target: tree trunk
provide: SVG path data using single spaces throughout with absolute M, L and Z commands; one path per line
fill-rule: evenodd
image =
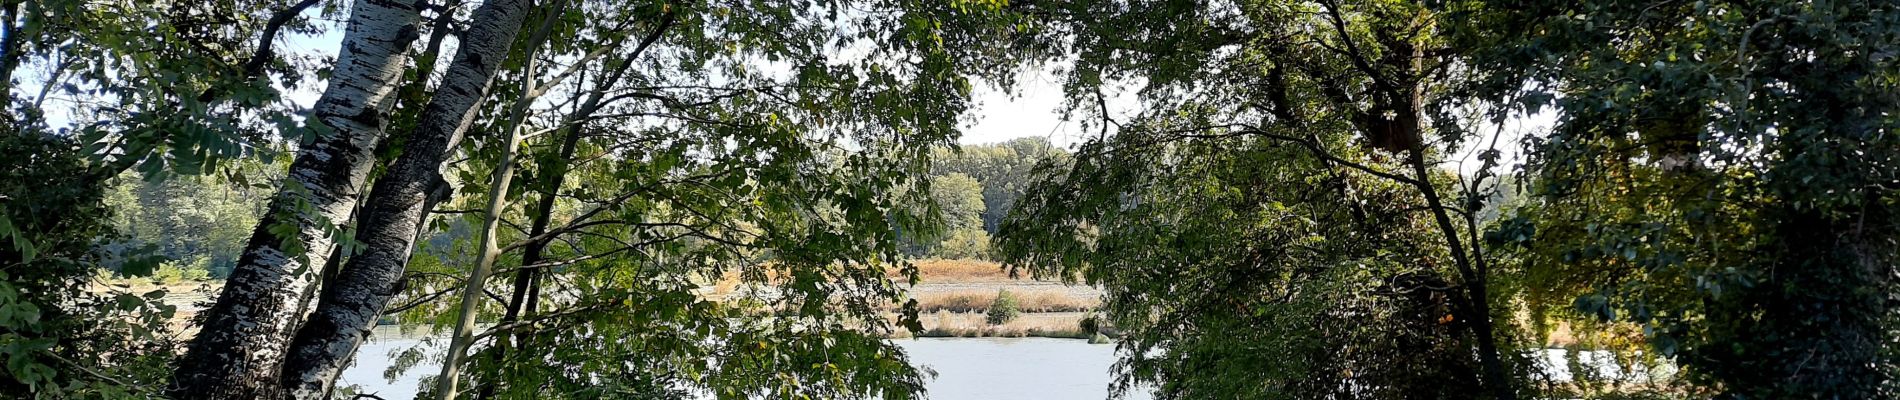
M 1517 398 L 1513 382 L 1502 361 L 1495 335 L 1495 328 L 1490 313 L 1487 272 L 1477 266 L 1464 246 L 1461 236 L 1451 218 L 1436 188 L 1432 185 L 1422 146 L 1417 146 L 1405 155 L 1415 175 L 1415 184 L 1421 192 L 1450 250 L 1463 285 L 1462 314 L 1476 341 L 1479 359 L 1484 376 L 1484 385 L 1490 388 L 1496 400 L 1513 400 Z
M 580 130 L 569 126 L 565 131 L 556 157 L 542 163 L 540 189 L 541 195 L 530 214 L 531 220 L 529 238 L 537 238 L 525 246 L 520 264 L 524 267 L 540 263 L 545 257 L 545 247 L 552 239 L 543 237 L 547 232 L 558 191 L 564 182 L 566 163 L 576 149 Z M 528 300 L 528 293 L 535 280 L 534 275 L 540 272 L 540 268 L 522 268 L 513 278 L 511 297 L 506 309 L 498 324 L 503 325 L 517 321 L 523 314 L 523 310 Z M 483 382 L 477 399 L 491 398 L 497 386 L 495 382 Z M 493 354 L 494 360 L 501 361 L 510 347 L 506 341 L 498 341 L 499 348 Z M 524 339 L 518 337 L 515 342 L 520 342 Z
M 467 350 L 471 346 L 477 309 L 484 293 L 485 282 L 502 250 L 498 248 L 496 233 L 507 203 L 506 197 L 512 179 L 514 159 L 521 140 L 520 120 L 526 112 L 525 104 L 517 103 L 512 121 L 505 127 L 508 134 L 500 159 L 496 162 L 489 191 L 489 199 L 484 224 L 481 231 L 480 253 L 475 267 L 466 279 L 462 294 L 458 322 L 451 334 L 451 342 L 444 357 L 441 370 L 436 379 L 437 384 L 436 397 L 445 400 L 456 398 L 461 363 Z M 524 77 L 525 93 L 533 92 L 533 76 Z M 533 70 L 531 60 L 529 70 Z
M 581 122 L 587 120 L 602 107 L 606 92 L 621 79 L 643 52 L 662 37 L 675 21 L 676 14 L 669 12 L 662 15 L 654 30 L 644 37 L 626 58 L 609 68 L 611 72 L 600 78 L 576 110 L 567 116 L 559 130 L 562 138 L 557 157 L 542 163 L 541 196 L 530 215 L 532 219 L 529 236 L 536 239 L 526 245 L 520 264 L 524 268 L 516 273 L 512 285 L 513 291 L 499 324 L 505 325 L 518 320 L 524 315 L 532 314 L 539 299 L 540 268 L 525 268 L 542 262 L 545 258 L 545 248 L 553 239 L 543 236 L 547 233 L 558 192 L 564 181 L 569 160 L 576 150 L 581 134 Z M 476 399 L 490 399 L 497 387 L 496 382 L 483 382 Z M 505 358 L 510 343 L 503 341 L 493 354 L 493 359 L 498 362 Z M 526 341 L 526 332 L 516 336 L 517 346 Z
M 276 387 L 276 377 L 291 331 L 303 310 L 297 308 L 307 287 L 313 284 L 333 245 L 333 227 L 349 220 L 357 195 L 374 160 L 373 149 L 382 136 L 383 117 L 391 103 L 386 101 L 403 69 L 404 53 L 417 35 L 418 10 L 413 2 L 383 0 L 356 0 L 330 83 L 313 110 L 311 126 L 316 140 L 301 147 L 290 171 L 253 234 L 216 303 L 206 313 L 201 332 L 194 338 L 178 365 L 170 392 L 174 398 L 259 398 Z
M 513 43 L 531 6 L 527 0 L 489 0 L 478 8 L 440 87 L 423 112 L 416 132 L 397 161 L 373 188 L 357 235 L 366 249 L 343 266 L 334 282 L 327 283 L 320 294 L 317 309 L 297 334 L 284 368 L 282 383 L 292 398 L 311 399 L 327 396 L 337 377 L 380 316 L 404 270 L 423 222 L 426 200 L 432 183 L 441 180 L 440 168 L 450 151 L 457 145 Z

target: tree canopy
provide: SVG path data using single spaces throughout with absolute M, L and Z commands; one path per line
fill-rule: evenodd
M 446 338 L 446 351 L 398 353 L 395 370 L 441 359 L 419 395 L 441 398 L 921 398 L 929 375 L 889 339 L 920 331 L 916 258 L 992 259 L 1032 277 L 1089 286 L 1103 294 L 1084 330 L 1115 334 L 1114 396 L 1152 390 L 1157 399 L 1894 398 L 1900 389 L 1895 256 L 1900 235 L 1900 6 L 1883 2 L 1739 1 L 721 0 L 212 0 L 0 0 L 0 232 L 0 395 L 45 398 L 323 399 L 358 395 L 336 381 L 378 324 L 398 324 Z M 1058 71 L 1064 121 L 1083 137 L 1071 146 L 1032 136 L 990 144 L 959 144 L 985 84 L 1006 96 L 1022 87 L 1019 72 Z M 180 310 L 172 293 L 182 278 L 213 292 L 203 309 Z M 1029 297 L 999 290 L 988 323 L 1008 324 Z M 1620 373 L 1565 373 L 1588 361 Z

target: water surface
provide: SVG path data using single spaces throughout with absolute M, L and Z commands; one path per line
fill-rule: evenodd
M 936 400 L 1100 400 L 1106 398 L 1111 377 L 1108 369 L 1116 359 L 1113 345 L 1092 345 L 1083 340 L 1038 338 L 922 338 L 894 340 L 918 365 L 935 371 L 937 376 L 927 381 L 928 398 Z M 426 343 L 423 337 L 402 334 L 393 327 L 379 327 L 359 352 L 357 363 L 343 373 L 339 385 L 358 385 L 363 393 L 371 393 L 390 400 L 414 398 L 420 377 L 436 373 L 438 365 L 426 359 L 392 382 L 384 377 L 384 372 L 395 360 L 391 353 L 421 346 L 432 357 L 442 349 L 442 339 Z M 1130 400 L 1148 400 L 1147 393 L 1130 393 Z

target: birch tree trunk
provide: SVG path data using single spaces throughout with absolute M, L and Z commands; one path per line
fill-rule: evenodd
M 216 303 L 207 312 L 201 329 L 180 359 L 169 394 L 178 399 L 252 399 L 274 394 L 276 376 L 307 289 L 331 253 L 334 226 L 349 221 L 358 193 L 374 160 L 373 149 L 383 135 L 383 117 L 391 105 L 387 99 L 403 70 L 405 50 L 419 36 L 415 25 L 419 18 L 417 3 L 401 0 L 356 0 L 329 84 L 315 106 L 309 124 L 316 140 L 301 146 L 288 174 L 244 250 Z
M 424 110 L 417 129 L 388 173 L 379 179 L 369 195 L 357 236 L 365 245 L 364 252 L 349 259 L 333 281 L 323 286 L 316 310 L 296 334 L 283 370 L 281 382 L 290 398 L 317 399 L 328 395 L 337 377 L 380 316 L 404 270 L 422 226 L 431 185 L 441 180 L 440 168 L 450 151 L 456 146 L 475 115 L 476 107 L 486 96 L 494 76 L 507 55 L 531 6 L 528 0 L 492 0 L 483 3 L 471 16 L 471 27 L 460 37 L 461 43 L 440 86 Z

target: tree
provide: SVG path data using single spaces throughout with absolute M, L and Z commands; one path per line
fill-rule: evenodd
M 159 291 L 135 295 L 122 290 L 95 291 L 92 280 L 103 255 L 94 244 L 111 236 L 111 210 L 104 205 L 105 183 L 87 172 L 90 167 L 72 140 L 7 124 L 0 134 L 0 357 L 7 358 L 0 390 L 11 395 L 45 398 L 118 398 L 144 394 L 165 379 L 159 372 L 170 359 L 170 345 L 161 331 L 173 308 L 154 301 L 166 293 Z
M 90 173 L 109 178 L 134 167 L 149 177 L 171 172 L 193 175 L 219 173 L 225 161 L 248 157 L 272 156 L 281 149 L 280 138 L 300 139 L 302 133 L 277 127 L 291 125 L 296 107 L 280 100 L 277 88 L 294 89 L 311 82 L 317 68 L 305 59 L 282 57 L 272 46 L 286 32 L 310 32 L 313 26 L 300 15 L 317 0 L 283 0 L 235 2 L 63 1 L 0 1 L 5 21 L 5 56 L 0 58 L 0 73 L 8 78 L 3 88 L 22 126 L 41 126 L 59 134 L 73 136 L 85 147 L 82 152 L 92 158 Z M 283 136 L 268 135 L 279 130 Z
M 920 201 L 928 193 L 896 189 L 922 186 L 930 148 L 947 144 L 968 94 L 967 76 L 989 71 L 980 47 L 956 46 L 1000 26 L 993 8 L 922 2 L 869 2 L 838 6 L 884 10 L 860 15 L 765 4 L 723 3 L 672 5 L 679 21 L 619 79 L 574 82 L 580 101 L 555 103 L 565 116 L 577 109 L 597 116 L 532 122 L 548 133 L 581 135 L 577 149 L 547 145 L 538 156 L 577 160 L 552 172 L 535 168 L 521 173 L 578 182 L 539 188 L 554 199 L 552 225 L 533 235 L 501 229 L 500 249 L 538 249 L 545 258 L 531 264 L 503 255 L 497 274 L 514 274 L 520 283 L 503 310 L 483 304 L 472 311 L 514 316 L 515 321 L 473 333 L 474 339 L 501 342 L 470 358 L 469 379 L 503 397 L 545 396 L 547 386 L 582 399 L 606 389 L 646 393 L 655 388 L 697 388 L 724 397 L 911 397 L 921 390 L 921 378 L 879 334 L 894 328 L 876 305 L 899 298 L 885 275 L 898 258 L 893 233 L 899 225 L 918 225 L 921 216 L 899 206 Z M 589 2 L 580 5 L 587 15 L 626 16 L 635 23 L 659 20 L 663 10 Z M 699 283 L 737 275 L 746 289 L 712 300 L 695 294 Z M 752 70 L 739 61 L 755 56 L 797 60 L 788 73 Z M 619 77 L 617 65 L 636 58 L 630 55 L 580 67 L 591 77 Z M 832 56 L 855 41 L 885 44 L 865 57 Z M 594 110 L 587 106 L 590 91 L 631 92 Z M 470 177 L 488 176 L 503 165 L 471 164 L 460 167 Z M 864 26 L 867 38 L 837 30 L 837 26 Z M 715 356 L 727 361 L 711 365 L 684 361 Z M 533 211 L 519 218 L 544 219 L 547 211 Z M 585 22 L 612 25 L 616 19 L 590 18 Z M 583 324 L 594 329 L 585 333 L 568 328 Z M 505 143 L 481 143 L 490 152 Z M 565 293 L 558 297 L 538 296 L 544 291 Z
M 97 201 L 84 194 L 135 165 L 145 177 L 160 179 L 174 172 L 191 175 L 224 172 L 222 160 L 272 153 L 259 128 L 289 120 L 286 107 L 269 103 L 276 96 L 266 75 L 285 61 L 270 49 L 281 31 L 305 29 L 299 14 L 317 2 L 306 0 L 293 4 L 270 2 L 0 1 L 0 93 L 5 93 L 7 149 L 30 151 L 31 156 L 9 156 L 7 160 L 34 161 L 21 175 L 7 181 L 53 185 L 35 190 L 65 193 L 53 197 L 30 196 L 39 204 L 14 210 L 40 209 L 32 218 L 12 218 L 28 229 L 11 236 L 19 244 L 52 239 L 54 247 L 21 246 L 23 258 L 6 257 L 9 266 L 37 272 L 1 279 L 10 288 L 27 287 L 9 315 L 27 323 L 8 346 L 21 352 L 8 356 L 27 389 L 6 392 L 55 397 L 94 397 L 151 396 L 147 389 L 163 386 L 154 376 L 170 358 L 173 346 L 161 335 L 172 310 L 158 301 L 163 291 L 135 295 L 119 290 L 96 291 L 93 270 L 100 268 L 102 254 L 80 249 L 118 239 L 107 231 L 90 228 L 97 219 Z M 157 259 L 146 258 L 117 266 L 123 274 L 149 274 Z M 62 377 L 30 371 L 48 357 L 60 362 Z M 294 88 L 306 74 L 284 73 L 276 83 Z M 64 219 L 57 228 L 35 220 L 51 216 Z M 34 302 L 50 307 L 34 311 Z M 39 251 L 54 258 L 37 259 Z
M 201 332 L 195 336 L 179 364 L 170 395 L 182 398 L 249 398 L 274 393 L 281 361 L 311 288 L 342 232 L 337 228 L 351 220 L 359 192 L 373 164 L 375 146 L 382 138 L 383 119 L 393 102 L 387 101 L 402 71 L 403 55 L 417 35 L 417 5 L 383 1 L 361 0 L 353 4 L 345 38 L 324 95 L 317 101 L 306 128 L 313 140 L 300 147 L 287 175 L 214 305 L 206 311 Z
M 1117 388 L 1156 384 L 1161 398 L 1468 397 L 1479 390 L 1498 400 L 1518 397 L 1526 363 L 1515 361 L 1501 301 L 1490 288 L 1491 258 L 1477 238 L 1476 208 L 1493 183 L 1487 172 L 1463 178 L 1437 168 L 1444 155 L 1480 137 L 1471 128 L 1504 119 L 1501 110 L 1472 119 L 1470 111 L 1487 111 L 1459 93 L 1462 48 L 1447 46 L 1438 9 L 1415 3 L 1108 1 L 1024 6 L 1059 48 L 1074 48 L 1078 59 L 1066 83 L 1073 110 L 1102 135 L 1080 147 L 1071 166 L 1051 171 L 1017 205 L 998 236 L 1004 258 L 1039 275 L 1083 279 L 1106 287 L 1109 315 L 1130 334 L 1123 338 Z M 1103 92 L 1117 80 L 1140 81 L 1144 112 L 1127 120 L 1112 119 Z M 1494 150 L 1485 155 L 1486 171 L 1497 162 Z M 1233 353 L 1271 356 L 1235 359 Z
M 120 236 L 102 246 L 111 255 L 103 261 L 105 267 L 116 269 L 123 263 L 139 257 L 157 256 L 201 267 L 210 276 L 222 279 L 234 268 L 243 244 L 264 211 L 264 206 L 253 199 L 267 197 L 273 188 L 265 184 L 243 185 L 207 176 L 180 176 L 147 178 L 135 172 L 129 172 L 112 180 L 112 189 L 107 198 L 107 206 L 114 210 L 114 229 Z M 253 160 L 242 160 L 237 163 L 233 176 L 251 176 L 244 181 L 267 182 L 282 171 L 282 165 L 261 165 Z
M 1554 303 L 1574 299 L 1574 309 L 1586 318 L 1639 324 L 1651 348 L 1683 365 L 1691 382 L 1730 398 L 1878 398 L 1890 395 L 1896 370 L 1892 312 L 1896 160 L 1900 153 L 1894 134 L 1900 67 L 1890 55 L 1900 49 L 1900 11 L 1891 4 L 1769 1 L 1696 3 L 1467 3 L 1459 28 L 1473 48 L 1495 49 L 1474 54 L 1493 95 L 1530 109 L 1553 107 L 1560 117 L 1551 133 L 1528 143 L 1530 161 L 1525 168 L 1536 204 L 1501 226 L 1496 238 L 1523 250 L 1533 286 Z
M 475 11 L 441 83 L 420 116 L 416 131 L 407 137 L 402 152 L 385 176 L 380 177 L 367 199 L 358 237 L 367 245 L 364 253 L 351 258 L 331 281 L 325 283 L 311 321 L 294 333 L 292 351 L 284 384 L 294 398 L 327 398 L 334 380 L 374 323 L 388 299 L 418 236 L 428 198 L 442 179 L 439 168 L 475 117 L 478 104 L 487 99 L 490 83 L 514 46 L 517 35 L 533 6 L 526 0 L 485 1 Z M 506 182 L 508 170 L 497 171 L 497 182 Z M 535 43 L 529 43 L 528 62 L 533 63 Z M 558 13 L 559 5 L 549 7 L 544 13 Z M 451 353 L 448 366 L 460 355 Z M 512 160 L 504 156 L 504 165 Z M 487 256 L 481 262 L 493 262 Z
M 931 177 L 931 200 L 944 220 L 944 235 L 933 238 L 924 253 L 937 257 L 950 258 L 986 258 L 989 235 L 982 230 L 985 207 L 982 184 L 969 176 L 959 173 Z
M 541 232 L 503 242 L 495 227 L 508 215 L 514 139 L 490 138 L 468 152 L 496 156 L 500 161 L 463 168 L 464 172 L 499 177 L 482 194 L 489 198 L 476 270 L 461 284 L 466 307 L 452 315 L 468 323 L 482 317 L 485 270 L 509 256 L 505 250 L 544 248 L 555 239 L 601 234 L 598 226 L 631 225 L 637 229 L 612 234 L 638 235 L 596 254 L 572 255 L 576 259 L 603 258 L 619 252 L 720 253 L 706 269 L 730 270 L 770 249 L 774 264 L 790 270 L 851 266 L 840 275 L 801 274 L 803 294 L 783 301 L 831 301 L 828 294 L 882 281 L 880 230 L 889 230 L 887 186 L 906 182 L 911 170 L 926 165 L 918 150 L 944 142 L 968 91 L 964 75 L 980 71 L 981 57 L 958 57 L 936 40 L 972 34 L 919 23 L 932 19 L 967 19 L 950 27 L 980 32 L 993 28 L 994 9 L 900 2 L 864 4 L 901 13 L 850 18 L 850 23 L 878 28 L 869 38 L 856 38 L 839 29 L 845 18 L 818 15 L 794 25 L 778 18 L 787 8 L 752 4 L 664 4 L 634 7 L 613 3 L 582 2 L 576 11 L 544 11 L 543 32 L 515 51 L 458 59 L 451 72 L 468 61 L 493 62 L 521 55 L 521 63 L 497 63 L 526 85 L 516 92 L 501 88 L 500 97 L 514 104 L 492 118 L 465 119 L 463 123 L 509 133 L 529 126 L 570 136 L 609 120 L 629 121 L 634 130 L 594 133 L 609 152 L 586 157 L 654 164 L 657 182 L 603 182 L 601 188 L 624 187 L 621 194 L 580 191 L 577 198 L 589 206 L 565 227 L 547 227 L 555 206 L 537 207 L 530 217 Z M 405 286 L 402 276 L 414 236 L 422 233 L 425 187 L 460 135 L 453 119 L 434 118 L 433 104 L 420 118 L 419 135 L 409 138 L 391 173 L 380 178 L 369 198 L 359 236 L 369 247 L 344 264 L 335 281 L 327 282 L 314 318 L 298 335 L 285 384 L 309 395 L 321 395 L 395 292 Z M 842 385 L 820 384 L 829 373 L 799 374 L 814 385 L 797 393 L 877 394 L 902 395 L 916 392 L 914 372 L 893 361 L 891 348 L 873 343 L 876 336 L 845 332 L 836 329 L 795 336 L 799 345 L 850 339 L 872 373 Z M 478 338 L 525 337 L 550 320 L 621 311 L 583 295 L 571 309 L 489 330 L 456 334 L 461 347 Z M 832 52 L 847 39 L 892 44 L 862 59 L 804 60 L 789 73 L 747 71 L 754 57 L 793 59 Z M 518 264 L 515 291 L 503 319 L 526 319 L 538 298 L 534 275 L 546 266 Z M 807 321 L 851 321 L 881 330 L 889 324 L 867 307 L 846 314 L 805 307 L 796 315 Z M 854 235 L 791 245 L 803 235 L 841 233 L 803 230 L 821 217 Z M 723 214 L 737 195 L 775 208 L 708 221 L 705 216 Z M 533 119 L 543 94 L 564 96 L 551 107 L 574 111 L 552 122 Z M 535 73 L 542 49 L 574 59 L 551 76 Z M 677 31 L 681 38 L 669 40 L 656 63 L 636 57 L 663 34 Z M 674 200 L 674 186 L 700 186 L 719 190 L 697 194 L 711 199 Z M 652 206 L 683 201 L 637 219 L 608 212 Z M 729 380 L 710 387 L 755 391 L 764 381 Z M 674 241 L 707 239 L 716 248 L 671 247 Z M 545 49 L 540 44 L 547 31 L 573 40 Z M 757 232 L 737 224 L 792 227 L 790 231 Z M 682 222 L 636 222 L 673 212 Z M 506 20 L 482 12 L 474 18 L 492 26 Z M 634 53 L 623 56 L 614 51 L 637 38 Z M 438 379 L 448 387 L 462 378 L 451 371 Z M 840 151 L 842 141 L 855 141 L 862 150 Z M 788 333 L 789 326 L 766 326 L 771 332 Z M 886 288 L 860 293 L 895 296 Z M 557 196 L 557 179 L 543 196 Z M 817 203 L 782 203 L 791 197 Z M 781 371 L 801 369 L 772 362 Z
M 1016 201 L 1031 182 L 1029 180 L 1035 167 L 1045 161 L 1060 163 L 1067 154 L 1064 150 L 1054 147 L 1045 138 L 1029 137 L 993 144 L 959 146 L 956 150 L 942 150 L 933 155 L 932 175 L 961 174 L 971 177 L 982 184 L 981 192 L 983 205 L 982 216 L 982 229 L 989 234 L 994 234 Z
M 950 229 L 982 229 L 982 215 L 985 210 L 982 186 L 975 178 L 959 173 L 951 173 L 947 175 L 935 176 L 931 178 L 930 192 L 934 202 L 939 208 L 945 220 L 945 225 Z

